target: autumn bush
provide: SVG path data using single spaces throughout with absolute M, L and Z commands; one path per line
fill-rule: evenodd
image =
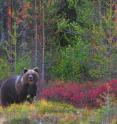
M 40 95 L 40 98 L 43 99 L 53 100 L 60 101 L 60 100 L 63 101 L 70 103 L 71 103 L 76 106 L 79 107 L 84 107 L 89 106 L 94 107 L 98 107 L 104 104 L 106 100 L 106 98 L 105 98 L 107 94 L 112 94 L 116 96 L 117 96 L 117 80 L 110 80 L 112 81 L 99 85 L 101 86 L 92 86 L 94 85 L 87 87 L 83 85 L 74 83 L 64 84 L 56 85 L 43 89 L 43 90 Z

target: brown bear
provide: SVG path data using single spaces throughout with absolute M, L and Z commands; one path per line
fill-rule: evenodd
M 0 97 L 1 105 L 3 106 L 7 106 L 13 103 L 20 103 L 26 100 L 30 100 L 26 98 L 29 96 L 33 99 L 33 98 L 36 94 L 37 88 L 37 82 L 39 78 L 39 69 L 37 67 L 33 69 L 24 69 L 23 73 L 21 75 L 15 76 L 12 77 L 5 81 L 1 86 Z

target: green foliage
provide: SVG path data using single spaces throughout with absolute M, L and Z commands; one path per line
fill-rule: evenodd
M 17 57 L 16 64 L 16 73 L 19 74 L 23 71 L 24 68 L 30 68 L 31 66 L 31 57 L 28 53 L 27 55 L 22 56 L 18 58 Z
M 100 47 L 98 47 L 98 51 L 93 53 L 92 57 L 90 59 L 90 63 L 89 64 L 90 68 L 89 72 L 90 76 L 94 79 L 99 79 L 100 78 L 101 79 L 103 77 L 107 76 L 107 75 L 110 71 L 110 66 L 109 68 L 111 61 L 111 59 L 107 56 L 103 54 L 106 54 L 107 50 L 108 49 L 102 48 L 102 45 L 100 50 Z
M 44 23 L 47 28 L 45 28 L 45 36 L 47 40 L 46 44 L 45 55 L 47 66 L 49 65 L 48 69 L 49 77 L 66 80 L 75 80 L 77 81 L 91 79 L 99 79 L 104 77 L 108 77 L 108 73 L 113 73 L 114 68 L 117 64 L 115 64 L 116 58 L 117 58 L 116 53 L 116 49 L 117 47 L 116 42 L 113 42 L 113 37 L 116 37 L 117 34 L 114 28 L 113 17 L 113 13 L 112 6 L 113 6 L 109 0 L 94 1 L 90 0 L 59 0 L 61 1 L 53 0 L 43 1 L 44 6 L 45 18 Z M 8 70 L 9 70 L 9 66 L 13 66 L 14 70 L 12 70 L 17 72 L 15 73 L 20 73 L 24 67 L 31 67 L 31 58 L 29 55 L 19 56 L 20 51 L 25 54 L 25 49 L 27 49 L 27 45 L 32 48 L 33 42 L 29 39 L 33 39 L 35 31 L 29 27 L 35 26 L 35 22 L 32 18 L 35 16 L 32 16 L 34 12 L 33 8 L 29 7 L 31 12 L 24 10 L 23 14 L 19 16 L 27 18 L 22 20 L 19 25 L 14 22 L 12 27 L 14 31 L 10 34 L 10 40 L 3 45 L 2 51 L 5 51 L 8 60 L 6 60 L 0 66 L 4 66 Z M 21 4 L 23 5 L 22 1 L 17 1 L 14 10 L 14 15 L 16 15 L 15 20 L 20 19 L 16 10 Z M 32 0 L 25 0 L 24 5 L 28 7 L 29 5 L 26 3 L 31 3 L 33 7 L 34 5 Z M 13 60 L 13 64 L 10 64 L 7 68 L 6 64 L 9 59 L 9 55 Z M 4 77 L 2 73 L 1 79 L 6 78 L 9 74 L 5 73 L 9 71 L 5 71 Z M 26 30 L 22 30 L 22 24 L 26 25 Z M 41 10 L 39 5 L 37 7 L 37 11 Z M 0 4 L 2 4 L 3 0 L 0 0 Z M 32 35 L 27 38 L 27 34 Z M 23 47 L 23 43 L 27 43 Z M 4 22 L 0 21 L 1 25 Z M 30 29 L 30 34 L 27 30 Z M 1 26 L 1 32 L 3 27 Z M 29 18 L 25 17 L 29 16 Z M 39 2 L 36 3 L 39 4 Z
M 115 61 L 116 57 L 115 53 L 117 46 L 115 42 L 113 42 L 113 37 L 116 37 L 116 32 L 114 27 L 115 25 L 112 19 L 113 15 L 111 3 L 109 3 L 109 1 L 92 2 L 91 0 L 79 0 L 81 1 L 75 0 L 69 0 L 67 1 L 63 1 L 63 6 L 67 4 L 68 3 L 69 8 L 63 9 L 61 5 L 60 8 L 55 8 L 56 10 L 59 9 L 59 13 L 60 14 L 56 15 L 54 26 L 55 24 L 55 32 L 56 34 L 50 37 L 52 42 L 57 44 L 53 50 L 57 49 L 59 53 L 57 53 L 53 51 L 53 55 L 49 55 L 51 57 L 47 59 L 53 60 L 52 64 L 54 64 L 49 68 L 50 76 L 51 74 L 53 79 L 54 78 L 65 80 L 78 80 L 76 81 L 87 79 L 94 79 L 109 78 L 110 74 L 115 73 L 114 71 L 116 66 L 117 65 Z M 73 14 L 68 11 L 72 8 L 76 13 L 76 20 L 74 21 L 70 21 L 69 17 L 73 16 L 72 15 Z M 99 8 L 104 8 L 100 11 Z M 68 13 L 72 14 L 68 16 Z M 60 4 L 59 2 L 55 4 Z M 53 8 L 55 7 L 53 4 Z
M 87 68 L 86 64 L 87 66 L 89 56 L 88 55 L 89 48 L 89 44 L 85 44 L 85 46 L 83 42 L 79 40 L 79 42 L 77 42 L 77 44 L 72 47 L 70 46 L 65 49 L 61 49 L 60 52 L 59 60 L 57 64 L 53 67 L 52 72 L 53 75 L 58 78 L 65 80 L 81 80 L 82 78 L 82 76 L 85 72 L 86 76 L 88 72 Z
M 91 0 L 80 0 L 82 1 L 78 1 L 77 4 L 76 10 L 77 16 L 77 21 L 80 25 L 81 23 L 81 25 L 83 28 L 83 29 L 87 28 L 90 29 L 93 23 L 94 23 L 92 19 L 92 18 L 94 14 L 94 9 L 93 4 Z
M 56 78 L 64 80 L 81 80 L 86 77 L 89 76 L 89 67 L 87 66 L 90 58 L 89 56 L 89 52 L 91 47 L 90 41 L 91 40 L 86 37 L 90 37 L 90 33 L 89 31 L 91 28 L 92 22 L 90 16 L 91 18 L 92 12 L 92 5 L 91 1 L 85 1 L 83 0 L 80 2 L 76 0 L 68 0 L 67 2 L 63 1 L 63 6 L 68 4 L 68 8 L 64 9 L 64 11 L 60 10 L 62 9 L 62 6 L 60 6 L 59 11 L 62 15 L 58 15 L 57 14 L 55 19 L 57 20 L 57 15 L 58 17 L 58 21 L 55 22 L 56 30 L 56 34 L 53 42 L 55 42 L 56 41 L 59 46 L 55 46 L 59 50 L 57 55 L 54 55 L 58 58 L 51 58 L 51 57 L 55 57 L 50 55 L 50 60 L 52 61 L 53 59 L 55 63 L 54 63 L 53 67 L 49 68 L 50 75 L 52 75 L 52 78 Z M 71 7 L 73 12 L 77 12 L 76 17 L 77 18 L 76 22 L 74 21 L 69 21 L 69 18 L 66 18 L 67 14 L 70 17 L 75 15 L 70 14 L 66 13 L 71 9 Z M 55 9 L 59 9 L 55 6 L 53 6 L 53 8 L 56 7 Z M 55 4 L 58 4 L 59 6 L 60 2 L 59 2 Z M 51 38 L 50 36 L 51 40 L 54 35 L 53 35 Z M 49 9 L 48 12 L 50 11 Z
M 77 0 L 68 0 L 68 5 L 69 3 L 68 7 L 71 8 L 75 8 L 77 5 Z
M 4 58 L 0 58 L 0 80 L 6 79 L 6 78 L 10 76 L 10 67 L 7 61 L 8 60 Z
M 62 19 L 58 21 L 57 25 L 58 31 L 62 31 L 70 26 L 69 25 L 69 24 L 67 20 L 63 19 Z
M 8 122 L 6 123 L 9 124 L 37 124 L 32 121 L 26 118 L 18 118 L 16 119 L 12 119 Z

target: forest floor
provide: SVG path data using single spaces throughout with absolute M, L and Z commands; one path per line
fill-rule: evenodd
M 22 104 L 13 104 L 10 106 L 3 109 L 0 105 L 0 124 L 117 124 L 117 97 L 110 97 L 109 94 L 107 98 L 104 93 L 104 98 L 106 98 L 107 99 L 103 105 L 99 107 L 85 107 L 79 108 L 67 102 L 63 102 L 59 100 L 54 101 L 50 101 L 43 99 L 39 101 L 35 101 L 35 102 L 31 104 L 27 102 L 26 102 Z M 89 81 L 89 85 L 90 87 L 90 83 Z
M 0 117 L 0 124 L 4 124 L 7 120 L 5 117 L 1 116 Z
M 95 109 L 97 108 L 75 108 L 74 106 L 64 103 L 57 102 L 53 102 L 42 100 L 42 101 L 32 104 L 27 103 L 19 104 L 14 104 L 4 109 L 1 106 L 0 109 L 0 124 L 103 124 L 117 124 L 117 112 L 116 112 L 117 108 L 114 108 L 110 106 L 105 106 Z M 114 113 L 115 111 L 116 113 Z

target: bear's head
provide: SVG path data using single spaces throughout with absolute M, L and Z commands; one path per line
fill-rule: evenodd
M 32 69 L 24 69 L 22 76 L 23 82 L 24 83 L 31 85 L 32 84 L 36 84 L 37 80 L 38 82 L 39 76 L 39 71 L 38 67 L 36 67 Z

